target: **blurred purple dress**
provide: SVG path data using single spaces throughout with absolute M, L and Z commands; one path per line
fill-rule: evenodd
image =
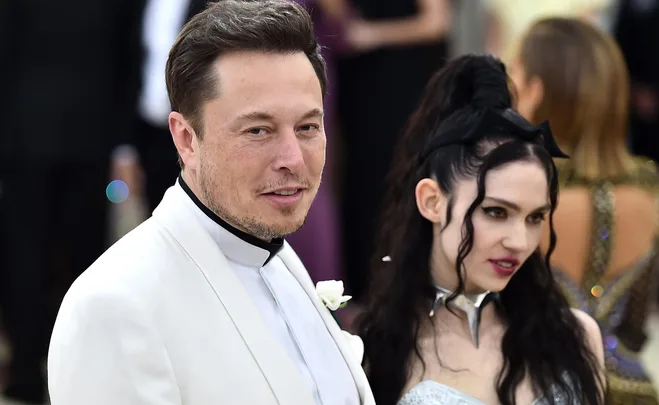
M 298 3 L 305 5 L 312 15 L 319 40 L 323 47 L 323 55 L 327 63 L 328 77 L 328 92 L 324 103 L 325 117 L 324 121 L 327 138 L 327 160 L 323 176 L 323 180 L 316 198 L 311 207 L 306 222 L 302 228 L 286 238 L 301 259 L 314 282 L 333 279 L 339 280 L 343 278 L 342 265 L 340 233 L 340 218 L 337 205 L 332 187 L 333 173 L 333 155 L 334 137 L 332 132 L 335 115 L 336 86 L 333 85 L 335 76 L 334 62 L 332 49 L 337 49 L 338 43 L 338 31 L 329 23 L 313 0 L 292 0 Z

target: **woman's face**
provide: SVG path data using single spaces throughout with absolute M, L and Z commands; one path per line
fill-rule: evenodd
M 547 176 L 542 166 L 536 161 L 510 163 L 488 172 L 485 181 L 485 198 L 480 206 L 473 212 L 474 241 L 473 248 L 464 261 L 466 271 L 463 275 L 467 292 L 502 291 L 521 266 L 538 247 L 541 236 L 542 223 L 550 210 Z M 439 243 L 434 243 L 433 260 L 433 276 L 436 283 L 444 288 L 455 289 L 457 285 L 455 269 L 459 246 L 462 240 L 462 221 L 469 207 L 477 197 L 477 182 L 475 178 L 458 182 L 454 189 L 454 199 L 451 223 L 441 232 L 441 225 L 436 225 L 435 238 L 439 238 Z M 441 224 L 445 223 L 445 213 Z

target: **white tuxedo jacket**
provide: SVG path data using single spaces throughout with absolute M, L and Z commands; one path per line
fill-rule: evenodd
M 149 219 L 115 244 L 76 280 L 63 300 L 52 335 L 48 359 L 48 382 L 52 405 L 232 405 L 243 404 L 266 405 L 315 405 L 314 398 L 295 366 L 268 327 L 219 248 L 183 202 L 168 193 Z M 305 268 L 290 246 L 286 244 L 279 256 L 313 301 L 349 367 L 364 405 L 374 405 L 373 397 L 359 362 L 332 316 L 316 296 L 315 288 Z

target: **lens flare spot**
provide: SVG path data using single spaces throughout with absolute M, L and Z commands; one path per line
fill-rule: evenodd
M 596 285 L 591 288 L 591 295 L 597 298 L 601 297 L 603 295 L 604 291 L 603 287 L 600 286 L 600 285 Z
M 610 350 L 614 350 L 617 346 L 617 339 L 613 336 L 607 336 L 605 339 L 605 343 L 606 347 Z
M 106 195 L 109 201 L 116 204 L 126 201 L 129 195 L 129 190 L 128 185 L 124 182 L 120 180 L 114 180 L 109 183 L 106 189 Z

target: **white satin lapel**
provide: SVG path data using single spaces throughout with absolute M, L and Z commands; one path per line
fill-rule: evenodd
M 314 404 L 315 400 L 292 361 L 275 338 L 240 281 L 233 272 L 227 260 L 217 245 L 198 222 L 188 206 L 180 199 L 187 198 L 182 190 L 177 190 L 172 187 L 167 191 L 163 200 L 153 213 L 154 219 L 165 227 L 189 255 L 213 289 L 232 320 L 262 371 L 280 405 L 301 404 L 299 405 Z
M 279 255 L 281 259 L 297 280 L 311 299 L 343 356 L 349 368 L 357 386 L 360 396 L 362 405 L 376 405 L 368 382 L 362 367 L 336 321 L 326 307 L 319 299 L 316 292 L 315 287 L 306 269 L 301 261 L 287 242 Z

